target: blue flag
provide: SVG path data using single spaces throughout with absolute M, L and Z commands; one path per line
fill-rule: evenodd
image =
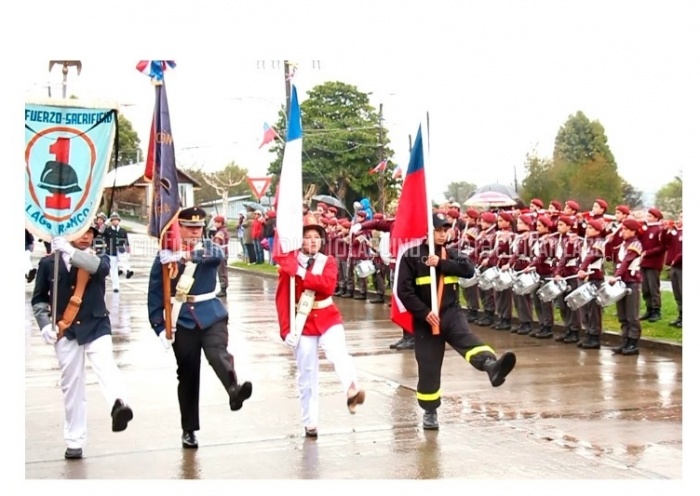
M 100 204 L 103 190 L 103 180 L 108 168 L 116 135 L 117 111 L 118 105 L 102 102 L 90 103 L 78 100 L 60 100 L 45 99 L 25 103 L 25 226 L 35 236 L 47 241 L 56 236 L 63 236 L 71 240 L 79 238 L 90 226 Z
M 155 86 L 156 98 L 154 114 L 149 145 L 149 151 L 146 163 L 145 178 L 151 180 L 153 185 L 149 218 L 148 235 L 159 239 L 161 248 L 178 249 L 174 246 L 177 236 L 175 229 L 177 225 L 176 221 L 181 207 L 180 201 L 178 180 L 166 89 L 164 81 Z M 172 225 L 173 229 L 167 234 Z

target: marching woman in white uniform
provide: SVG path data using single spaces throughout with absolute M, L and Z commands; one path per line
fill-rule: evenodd
M 347 398 L 346 404 L 350 413 L 354 415 L 357 405 L 364 403 L 366 393 L 359 386 L 355 367 L 346 347 L 344 327 L 341 314 L 332 299 L 337 279 L 337 266 L 335 258 L 320 252 L 326 237 L 325 230 L 318 224 L 306 224 L 303 229 L 303 242 L 301 250 L 291 252 L 278 259 L 280 273 L 276 299 L 281 338 L 293 348 L 298 370 L 298 383 L 304 428 L 306 437 L 316 438 L 319 419 L 319 348 L 323 349 L 328 360 L 333 364 Z M 296 316 L 290 316 L 290 277 L 295 277 L 295 300 L 297 304 Z

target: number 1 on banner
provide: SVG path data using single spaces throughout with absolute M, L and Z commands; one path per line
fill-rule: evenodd
M 63 167 L 69 164 L 70 150 L 70 139 L 63 137 L 59 137 L 48 149 L 50 153 L 54 155 L 57 163 L 56 167 Z M 60 191 L 55 191 L 52 195 L 48 196 L 45 201 L 45 206 L 48 208 L 59 209 L 65 209 L 70 208 L 71 200 Z

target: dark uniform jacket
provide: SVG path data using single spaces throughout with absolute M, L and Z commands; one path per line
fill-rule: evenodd
M 191 252 L 192 261 L 197 265 L 193 275 L 195 281 L 188 295 L 206 294 L 215 291 L 218 265 L 225 258 L 220 247 L 213 243 L 209 238 L 203 241 L 203 249 Z M 176 324 L 189 329 L 199 328 L 204 329 L 215 323 L 228 318 L 228 311 L 218 297 L 204 301 L 191 303 L 183 303 Z M 149 321 L 154 331 L 158 334 L 165 328 L 164 315 L 163 288 L 162 280 L 163 276 L 162 267 L 159 257 L 155 258 L 150 274 L 148 297 L 148 303 Z M 185 263 L 178 263 L 178 276 L 171 281 L 171 297 L 175 296 L 177 283 L 185 268 Z
M 30 250 L 31 250 L 34 243 L 34 237 L 25 227 L 25 251 Z
M 572 231 L 567 234 L 560 234 L 556 236 L 557 242 L 557 263 L 554 271 L 554 275 L 558 275 L 562 277 L 568 277 L 577 273 L 580 264 L 581 244 L 581 239 Z
M 587 276 L 590 281 L 600 281 L 604 279 L 603 268 L 603 264 L 605 257 L 605 242 L 604 238 L 587 238 L 584 243 L 581 255 L 582 259 L 582 262 L 579 269 L 586 272 L 588 271 L 593 272 Z
M 91 275 L 84 292 L 78 313 L 71 326 L 66 329 L 64 336 L 70 340 L 77 339 L 78 344 L 82 345 L 91 342 L 104 335 L 111 334 L 111 324 L 105 302 L 105 278 L 110 272 L 110 263 L 107 255 L 98 255 L 100 259 L 99 267 L 95 273 Z M 53 287 L 55 255 L 43 257 L 39 262 L 34 290 L 31 302 L 32 306 L 43 303 L 50 307 L 53 301 L 52 291 Z M 61 254 L 59 255 L 58 288 L 56 323 L 60 320 L 74 291 L 77 278 L 77 267 L 73 266 L 69 272 Z M 50 319 L 47 323 L 39 326 L 50 324 Z
M 637 237 L 633 236 L 622 243 L 619 248 L 616 254 L 617 258 L 615 277 L 620 277 L 623 282 L 628 283 L 638 283 L 642 281 L 642 277 L 640 269 L 641 253 L 643 248 L 641 243 Z
M 517 234 L 513 242 L 514 249 L 508 263 L 513 270 L 517 271 L 521 271 L 529 266 L 533 251 L 533 246 L 538 240 L 533 236 L 531 230 Z
M 532 237 L 538 236 L 533 245 L 533 257 L 528 267 L 534 267 L 537 274 L 542 277 L 548 277 L 553 275 L 554 265 L 556 262 L 556 249 L 557 245 L 556 236 L 552 234 L 547 234 L 543 236 L 536 233 Z
M 429 255 L 428 245 L 424 243 L 417 248 L 407 251 L 401 259 L 398 274 L 397 286 L 399 298 L 406 308 L 412 315 L 415 323 L 421 323 L 427 325 L 425 319 L 431 310 L 430 279 L 430 267 L 423 262 Z M 457 249 L 446 249 L 446 259 L 440 261 L 435 270 L 438 285 L 441 273 L 445 275 L 443 291 L 440 309 L 440 315 L 448 308 L 458 306 L 458 278 L 471 278 L 474 274 L 474 266 L 468 257 L 461 255 Z M 440 256 L 441 247 L 435 247 L 435 254 Z
M 118 253 L 126 253 L 126 249 L 129 245 L 127 232 L 120 226 L 115 230 L 113 226 L 109 226 L 105 230 L 102 236 L 105 244 L 107 254 L 111 256 L 117 256 Z
M 644 224 L 637 235 L 642 245 L 644 253 L 641 263 L 641 267 L 658 270 L 663 270 L 667 246 L 667 238 L 665 229 L 662 227 L 660 222 Z
M 677 269 L 682 269 L 682 236 L 683 232 L 682 228 L 673 227 L 667 231 L 666 235 L 668 242 L 668 249 L 666 257 L 666 264 Z

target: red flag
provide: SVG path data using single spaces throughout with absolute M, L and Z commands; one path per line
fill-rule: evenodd
M 382 160 L 379 164 L 369 171 L 370 174 L 372 174 L 383 171 L 386 169 L 387 164 L 387 160 Z
M 392 294 L 391 320 L 405 330 L 413 332 L 412 315 L 406 310 L 397 293 L 397 283 L 399 279 L 399 271 L 403 254 L 408 250 L 421 244 L 426 237 L 428 231 L 427 198 L 421 128 L 419 128 L 411 154 L 409 163 L 398 204 L 393 228 L 391 232 L 390 247 L 392 255 L 396 258 L 396 267 Z
M 262 141 L 260 145 L 259 144 L 259 149 L 265 145 L 273 142 L 275 138 L 279 137 L 278 133 L 265 121 L 263 128 L 264 132 Z

